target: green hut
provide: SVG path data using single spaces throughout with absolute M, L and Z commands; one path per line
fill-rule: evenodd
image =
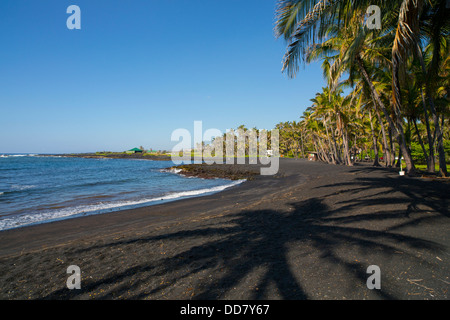
M 138 148 L 135 148 L 131 149 L 125 152 L 128 154 L 130 154 L 143 153 L 143 150 L 142 150 Z

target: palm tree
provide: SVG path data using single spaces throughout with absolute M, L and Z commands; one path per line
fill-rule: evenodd
M 287 72 L 290 77 L 294 77 L 298 70 L 299 62 L 305 62 L 308 51 L 313 43 L 325 44 L 329 30 L 334 24 L 339 31 L 336 37 L 341 42 L 345 39 L 346 31 L 356 30 L 346 51 L 342 46 L 341 53 L 335 60 L 345 70 L 345 64 L 348 70 L 352 65 L 356 66 L 369 87 L 374 99 L 383 112 L 391 131 L 398 142 L 406 163 L 407 169 L 410 173 L 415 171 L 414 163 L 409 151 L 403 127 L 403 115 L 402 94 L 400 76 L 400 65 L 416 52 L 419 46 L 420 16 L 425 5 L 439 4 L 437 12 L 443 14 L 444 1 L 405 0 L 399 1 L 333 0 L 298 0 L 294 1 L 278 0 L 276 31 L 278 37 L 283 36 L 288 42 L 288 48 L 283 63 L 283 71 Z M 392 97 L 392 107 L 390 112 L 373 85 L 369 67 L 364 59 L 367 51 L 362 48 L 369 32 L 361 26 L 361 15 L 369 5 L 381 5 L 392 14 L 385 16 L 384 21 L 388 25 L 384 32 L 389 36 L 390 28 L 395 31 L 391 45 Z M 430 99 L 430 106 L 436 126 L 437 135 L 440 136 L 439 125 Z M 360 26 L 355 28 L 354 22 L 360 20 Z M 336 65 L 333 69 L 336 74 L 340 74 Z M 439 30 L 445 29 L 441 24 Z M 434 13 L 433 18 L 440 15 Z M 332 48 L 326 48 L 329 52 Z M 443 161 L 445 166 L 445 157 Z
M 313 104 L 310 109 L 313 110 L 313 114 L 317 119 L 321 121 L 325 129 L 327 144 L 330 151 L 330 159 L 332 164 L 338 164 L 342 162 L 338 150 L 336 138 L 335 134 L 336 130 L 333 121 L 333 106 L 331 92 L 330 88 L 323 88 L 323 93 L 317 93 L 315 98 L 310 100 Z
M 420 41 L 417 41 L 416 52 L 425 79 L 423 83 L 425 86 L 425 94 L 427 98 L 435 128 L 435 135 L 437 138 L 437 149 L 439 156 L 439 167 L 441 175 L 446 176 L 448 175 L 446 164 L 443 136 L 443 128 L 439 122 L 439 117 L 435 102 L 437 89 L 442 79 L 439 74 L 440 70 L 444 69 L 445 63 L 450 54 L 450 21 L 448 18 L 450 14 L 450 8 L 447 1 L 431 1 L 424 5 L 424 12 L 422 16 L 420 28 L 421 36 L 428 40 L 428 44 L 426 48 L 422 49 Z M 428 121 L 428 112 L 426 103 L 424 103 L 424 112 L 425 120 Z M 429 144 L 433 143 L 429 137 Z M 434 149 L 430 147 L 430 150 Z
M 334 25 L 330 26 L 326 32 L 327 39 L 321 43 L 310 47 L 306 56 L 306 61 L 309 62 L 319 57 L 323 57 L 326 74 L 328 74 L 329 83 L 332 83 L 333 87 L 337 86 L 344 72 L 349 73 L 349 82 L 353 83 L 356 77 L 360 77 L 364 79 L 372 95 L 375 108 L 381 108 L 387 120 L 395 139 L 398 139 L 407 163 L 409 172 L 414 172 L 414 165 L 408 148 L 404 136 L 402 123 L 393 121 L 390 116 L 388 108 L 381 98 L 379 93 L 374 84 L 373 75 L 369 74 L 370 66 L 374 64 L 381 65 L 388 61 L 383 54 L 384 48 L 378 48 L 373 45 L 380 39 L 374 38 L 374 34 L 361 24 L 362 15 L 355 15 L 353 19 L 349 22 L 349 26 L 345 28 Z

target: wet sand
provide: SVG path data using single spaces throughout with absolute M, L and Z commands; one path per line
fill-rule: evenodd
M 363 165 L 351 167 L 335 166 L 301 160 L 281 159 L 279 175 L 272 177 L 257 176 L 252 180 L 217 194 L 124 211 L 61 221 L 0 232 L 0 299 L 150 299 L 154 300 L 225 299 L 434 299 L 444 300 L 449 298 L 450 280 L 450 238 L 449 200 L 450 188 L 448 180 L 401 177 L 395 171 Z M 70 290 L 66 287 L 67 269 L 72 264 L 81 268 L 81 290 Z M 366 284 L 369 265 L 378 265 L 381 271 L 381 290 L 369 290 Z

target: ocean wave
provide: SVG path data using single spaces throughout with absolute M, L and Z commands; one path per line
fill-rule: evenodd
M 182 169 L 172 168 L 167 168 L 163 169 L 160 169 L 160 172 L 164 172 L 178 174 L 182 171 Z
M 34 157 L 38 155 L 36 154 L 2 154 L 1 153 L 0 158 L 20 157 Z
M 50 211 L 33 214 L 28 214 L 0 219 L 0 230 L 4 230 L 16 228 L 34 224 L 38 224 L 82 216 L 98 214 L 115 211 L 123 209 L 136 207 L 157 202 L 171 201 L 179 199 L 215 193 L 222 191 L 231 187 L 236 186 L 246 181 L 247 180 L 238 180 L 228 184 L 204 189 L 170 193 L 161 196 L 131 201 L 125 201 L 105 203 L 101 203 L 90 205 L 85 205 L 65 208 L 55 211 Z
M 35 188 L 38 186 L 34 185 L 11 185 L 12 190 L 15 191 L 21 191 Z
M 205 179 L 200 177 L 194 176 L 189 176 L 181 173 L 182 171 L 182 169 L 174 168 L 169 168 L 165 169 L 161 169 L 158 171 L 163 172 L 172 173 L 180 176 L 184 178 L 191 179 L 199 179 L 203 180 Z M 213 178 L 216 179 L 220 179 L 218 178 Z M 224 180 L 226 180 L 225 178 Z

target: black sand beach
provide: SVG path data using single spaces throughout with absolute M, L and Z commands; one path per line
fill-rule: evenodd
M 216 194 L 114 213 L 85 217 L 0 232 L 0 299 L 150 299 L 154 300 L 225 299 L 417 299 L 449 300 L 450 278 L 450 238 L 449 200 L 450 188 L 448 180 L 401 177 L 394 171 L 362 164 L 353 167 L 335 166 L 300 160 L 281 159 L 279 175 L 272 177 L 255 176 L 253 180 Z M 66 268 L 75 264 L 81 268 L 81 290 L 68 290 Z M 381 290 L 368 290 L 366 283 L 369 275 L 365 272 L 371 264 L 381 268 Z

